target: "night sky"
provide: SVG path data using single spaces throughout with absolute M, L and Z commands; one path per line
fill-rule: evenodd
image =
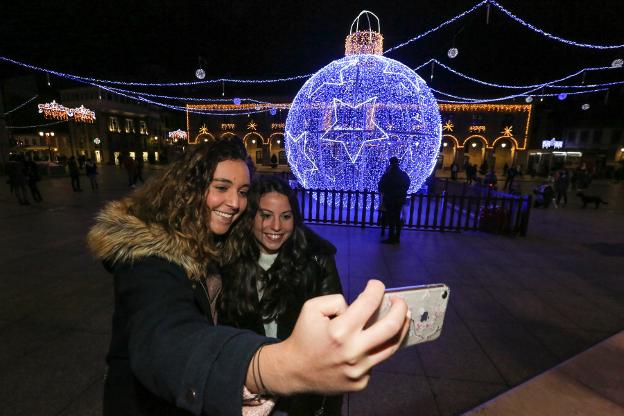
M 56 1 L 24 1 L 3 2 L 0 14 L 0 55 L 63 72 L 99 78 L 139 81 L 192 81 L 199 56 L 205 58 L 207 77 L 270 78 L 314 72 L 333 60 L 344 56 L 344 39 L 355 16 L 363 9 L 371 10 L 380 17 L 385 50 L 433 27 L 474 5 L 476 1 L 262 1 Z M 560 77 L 583 67 L 609 65 L 613 59 L 624 56 L 624 50 L 595 51 L 562 45 L 533 33 L 517 24 L 492 6 L 489 26 L 484 7 L 471 15 L 425 38 L 388 55 L 414 67 L 431 58 L 436 58 L 456 69 L 484 80 L 503 83 L 532 83 Z M 624 0 L 594 1 L 502 0 L 501 4 L 515 14 L 550 33 L 581 42 L 605 44 L 624 44 Z M 492 92 L 462 81 L 438 69 L 432 86 L 454 93 L 486 96 Z M 226 86 L 227 96 L 294 95 L 304 81 L 296 81 L 260 89 Z M 0 78 L 26 73 L 14 66 L 0 63 Z M 220 96 L 221 86 L 185 91 L 206 96 Z M 589 81 L 624 79 L 624 70 L 614 74 L 586 80 Z M 453 41 L 460 53 L 454 61 L 445 56 Z M 426 79 L 429 70 L 418 73 Z

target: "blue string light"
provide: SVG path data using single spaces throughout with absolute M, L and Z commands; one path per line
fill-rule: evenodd
M 486 1 L 496 7 L 509 17 L 518 23 L 533 31 L 551 39 L 568 45 L 585 48 L 604 50 L 611 49 L 617 49 L 624 48 L 624 44 L 616 45 L 598 45 L 586 43 L 581 43 L 565 39 L 561 37 L 551 34 L 540 29 L 516 16 L 494 0 L 488 0 Z
M 471 8 L 442 23 L 436 27 L 428 30 L 427 31 L 412 38 L 385 51 L 384 54 L 385 55 L 396 50 L 416 41 L 430 34 L 435 32 L 444 27 L 472 13 L 489 2 L 489 0 L 485 0 L 478 3 Z
M 139 86 L 148 87 L 172 87 L 205 85 L 219 83 L 254 84 L 265 84 L 294 81 L 308 78 L 313 74 L 308 74 L 279 78 L 263 80 L 251 80 L 224 78 L 206 80 L 183 82 L 152 83 L 140 82 L 128 82 L 109 80 L 104 80 L 88 77 L 84 77 L 51 70 L 17 61 L 6 57 L 0 56 L 0 60 L 29 69 L 54 75 L 63 78 L 84 82 L 111 85 Z M 565 39 L 551 34 L 540 29 L 516 16 L 494 0 L 483 0 L 467 10 L 451 18 L 437 26 L 398 45 L 385 51 L 386 54 L 396 50 L 416 41 L 472 13 L 485 5 L 490 4 L 494 6 L 515 21 L 535 32 L 554 40 L 573 46 L 603 50 L 624 48 L 624 44 L 618 45 L 596 45 L 585 43 L 581 43 Z
M 465 103 L 478 103 L 502 101 L 508 100 L 512 98 L 525 97 L 529 96 L 536 97 L 550 97 L 557 96 L 560 100 L 564 100 L 569 95 L 578 95 L 608 91 L 608 88 L 593 89 L 585 91 L 580 91 L 564 93 L 552 93 L 530 94 L 534 89 L 515 95 L 489 99 L 465 97 L 453 95 L 430 87 L 431 90 L 437 94 L 463 101 L 450 101 L 442 99 L 438 99 L 438 101 L 446 103 L 454 103 L 458 104 Z M 562 94 L 565 96 L 561 98 Z
M 17 61 L 7 57 L 0 56 L 0 61 L 3 61 L 39 72 L 43 72 L 63 78 L 86 83 L 93 83 L 111 85 L 138 86 L 147 87 L 167 87 L 194 86 L 221 83 L 248 84 L 265 84 L 294 81 L 309 78 L 312 74 L 299 75 L 295 76 L 262 80 L 252 80 L 225 78 L 207 80 L 184 82 L 153 83 L 139 82 L 125 82 L 121 81 L 105 80 L 68 74 Z
M 226 98 L 208 98 L 186 97 L 155 94 L 154 94 L 118 88 L 113 87 L 109 87 L 109 91 L 114 91 L 137 95 L 139 96 L 165 99 L 181 101 L 208 102 L 215 103 L 232 102 L 232 99 Z M 238 100 L 238 104 L 234 103 L 234 104 L 239 105 L 243 102 L 249 102 L 257 104 L 271 104 L 271 103 L 250 98 L 236 98 L 233 100 Z
M 526 85 L 506 85 L 483 81 L 460 72 L 446 65 L 434 58 L 433 58 L 413 69 L 417 71 L 432 62 L 438 65 L 452 73 L 463 78 L 482 85 L 499 88 L 513 89 L 542 88 L 591 88 L 611 86 L 624 84 L 624 81 L 620 81 L 596 84 L 578 85 L 552 85 L 552 84 L 560 81 L 556 80 L 548 81 L 540 84 Z M 618 69 L 620 68 L 609 66 L 604 66 L 600 67 L 587 67 L 573 73 L 566 77 L 566 79 L 579 75 L 585 72 Z
M 399 62 L 379 55 L 350 55 L 344 58 L 333 61 L 310 78 L 297 93 L 287 117 L 285 131 L 285 146 L 291 170 L 304 187 L 310 189 L 314 188 L 340 190 L 376 190 L 380 178 L 386 169 L 391 156 L 399 157 L 401 167 L 411 178 L 410 192 L 417 192 L 434 168 L 441 141 L 441 119 L 437 103 L 425 82 L 411 69 Z

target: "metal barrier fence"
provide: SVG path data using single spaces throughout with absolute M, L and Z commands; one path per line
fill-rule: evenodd
M 408 195 L 403 211 L 404 228 L 410 229 L 459 232 L 477 230 L 501 234 L 526 236 L 532 200 L 532 196 L 517 196 L 499 193 L 490 190 L 476 195 L 439 193 L 419 193 Z M 329 224 L 365 227 L 380 227 L 384 214 L 375 208 L 375 201 L 379 202 L 379 193 L 366 191 L 345 191 L 295 188 L 304 222 L 316 224 Z

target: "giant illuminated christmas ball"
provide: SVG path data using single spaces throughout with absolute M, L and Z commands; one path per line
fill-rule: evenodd
M 305 189 L 361 190 L 377 191 L 379 180 L 388 167 L 390 157 L 395 156 L 400 159 L 400 166 L 411 178 L 410 192 L 418 191 L 434 168 L 441 143 L 441 119 L 437 102 L 424 81 L 412 70 L 398 61 L 384 57 L 380 54 L 360 54 L 354 53 L 332 62 L 313 75 L 297 93 L 287 117 L 285 131 L 285 146 L 291 170 Z

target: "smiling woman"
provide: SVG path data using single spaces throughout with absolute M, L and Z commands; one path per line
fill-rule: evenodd
M 295 283 L 305 283 L 296 294 L 296 301 L 320 294 L 340 292 L 333 257 L 333 246 L 308 236 L 298 225 L 288 239 L 288 214 L 284 212 L 284 200 L 278 205 L 267 203 L 264 211 L 268 228 L 267 253 L 280 240 L 293 247 L 275 264 L 288 266 L 276 274 L 278 286 L 266 285 L 264 300 L 271 300 L 264 309 L 278 318 L 277 336 L 288 330 L 289 338 L 280 343 L 256 333 L 217 323 L 217 310 L 222 284 L 220 270 L 230 229 L 238 224 L 248 205 L 249 174 L 244 146 L 238 138 L 228 138 L 189 147 L 186 154 L 158 176 L 154 176 L 126 198 L 108 204 L 100 213 L 88 236 L 88 246 L 114 276 L 115 303 L 111 344 L 106 359 L 108 368 L 105 380 L 103 415 L 201 415 L 267 414 L 273 403 L 264 394 L 286 396 L 314 391 L 335 394 L 363 389 L 368 384 L 370 368 L 394 353 L 407 330 L 409 320 L 405 303 L 397 300 L 389 318 L 364 330 L 365 324 L 380 304 L 383 296 L 383 284 L 374 281 L 349 308 L 340 294 L 307 301 L 306 306 L 296 303 L 283 314 L 283 288 Z M 241 297 L 241 304 L 246 304 L 251 292 L 247 286 L 228 292 Z M 289 199 L 296 225 L 301 223 L 293 200 Z M 227 243 L 236 255 L 241 247 Z M 279 216 L 279 221 L 270 221 L 274 213 Z M 316 244 L 323 249 L 310 250 Z M 240 278 L 254 277 L 241 274 Z M 338 340 L 334 334 L 343 334 Z
M 225 256 L 228 263 L 223 270 L 223 289 L 219 322 L 251 330 L 266 336 L 285 339 L 292 333 L 299 314 L 306 300 L 327 294 L 342 294 L 342 288 L 335 262 L 336 247 L 304 226 L 295 194 L 287 183 L 276 176 L 260 176 L 253 182 L 249 195 L 249 208 L 235 227 L 226 245 Z M 340 415 L 341 397 L 305 395 L 279 399 L 276 408 L 290 415 Z

